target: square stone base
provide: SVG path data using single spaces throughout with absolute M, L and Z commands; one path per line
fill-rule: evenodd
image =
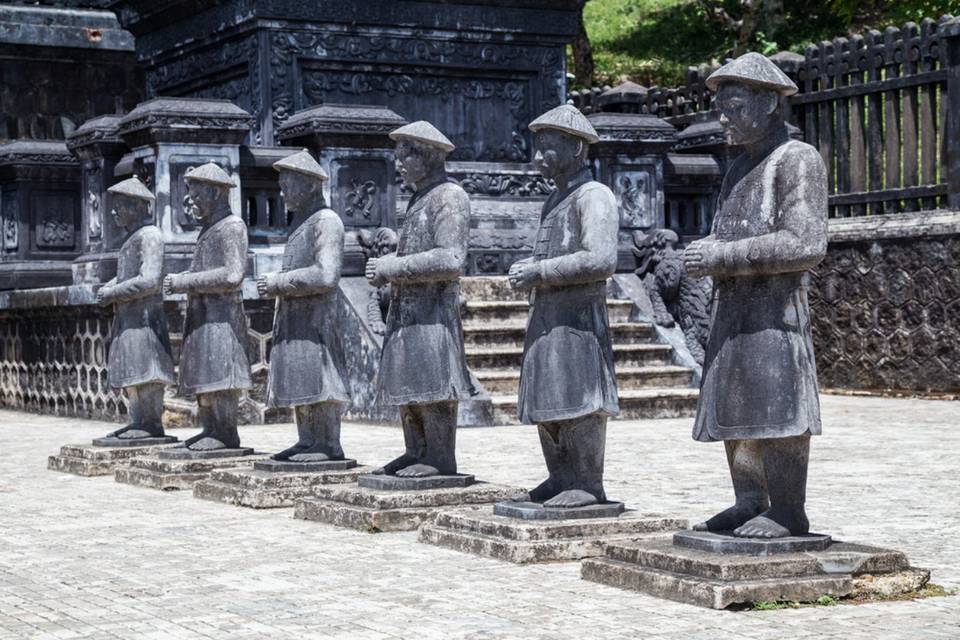
M 842 597 L 852 593 L 856 576 L 897 573 L 910 570 L 907 558 L 900 552 L 852 543 L 832 542 L 825 550 L 761 554 L 721 553 L 677 545 L 670 538 L 608 545 L 605 556 L 583 560 L 580 573 L 584 579 L 681 602 L 722 610 L 732 605 L 759 602 L 790 601 L 811 602 L 824 595 Z
M 267 454 L 255 454 L 227 457 L 214 457 L 202 459 L 171 459 L 158 454 L 134 459 L 129 465 L 116 468 L 114 475 L 115 481 L 137 486 L 167 491 L 172 490 L 190 490 L 196 482 L 208 478 L 214 470 L 247 467 L 251 467 L 255 461 L 266 459 Z
M 629 509 L 614 517 L 558 519 L 528 519 L 498 515 L 488 507 L 464 509 L 439 513 L 433 522 L 423 525 L 419 531 L 418 541 L 456 550 L 521 564 L 554 561 L 569 561 L 602 555 L 609 543 L 624 542 L 686 528 L 688 524 L 687 520 L 647 515 Z
M 494 503 L 505 499 L 518 492 L 517 488 L 480 482 L 464 487 L 459 487 L 421 490 L 393 490 L 389 491 L 357 486 L 318 486 L 314 492 L 316 497 L 296 500 L 294 517 L 372 532 L 387 531 L 414 531 L 422 524 L 433 520 L 438 513 L 454 508 L 470 505 Z
M 309 472 L 277 472 L 259 468 L 260 463 L 255 463 L 253 469 L 231 469 L 213 470 L 207 479 L 196 482 L 193 486 L 193 497 L 257 509 L 293 507 L 296 499 L 313 496 L 317 487 L 325 485 L 355 483 L 359 476 L 372 471 L 371 467 L 355 466 L 351 468 Z
M 145 456 L 156 455 L 160 450 L 171 445 L 129 446 L 124 447 L 83 445 L 66 445 L 61 448 L 59 455 L 48 457 L 48 470 L 62 472 L 82 476 L 100 476 L 113 474 L 119 467 L 127 464 L 135 458 Z

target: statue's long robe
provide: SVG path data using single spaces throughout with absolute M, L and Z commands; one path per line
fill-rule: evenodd
M 744 155 L 735 162 L 725 178 L 710 239 L 722 241 L 715 265 L 710 270 L 716 284 L 713 316 L 693 437 L 701 441 L 778 438 L 820 433 L 821 429 L 816 370 L 806 289 L 807 272 L 823 259 L 827 245 L 827 181 L 825 165 L 815 147 L 796 141 L 786 141 L 757 161 Z

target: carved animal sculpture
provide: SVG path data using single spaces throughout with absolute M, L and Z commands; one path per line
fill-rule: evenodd
M 637 260 L 636 274 L 643 280 L 651 299 L 656 323 L 668 327 L 678 324 L 684 334 L 689 351 L 699 364 L 703 364 L 706 345 L 709 338 L 711 318 L 713 284 L 710 278 L 694 278 L 686 275 L 682 260 L 682 254 L 676 247 L 679 241 L 677 234 L 670 229 L 661 229 L 648 234 L 638 231 L 633 234 L 634 245 L 633 252 Z

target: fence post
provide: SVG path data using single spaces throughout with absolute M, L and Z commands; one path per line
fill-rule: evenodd
M 947 107 L 946 168 L 946 180 L 948 188 L 948 207 L 953 210 L 960 210 L 960 19 L 956 19 L 946 28 L 945 41 L 947 49 L 947 73 L 946 90 L 943 97 L 947 102 Z

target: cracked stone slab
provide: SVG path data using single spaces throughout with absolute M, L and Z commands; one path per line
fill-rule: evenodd
M 559 508 L 547 507 L 539 503 L 531 502 L 518 502 L 507 501 L 498 503 L 494 507 L 494 515 L 525 520 L 568 520 L 577 519 L 614 518 L 618 517 L 625 512 L 625 505 L 621 502 L 613 502 L 570 508 Z
M 78 444 L 61 446 L 59 455 L 49 456 L 47 468 L 53 471 L 88 477 L 109 475 L 114 474 L 117 468 L 128 463 L 135 458 L 143 456 L 156 455 L 165 445 L 114 447 L 104 447 Z
M 353 459 L 331 460 L 308 462 L 269 459 L 254 462 L 254 470 L 277 473 L 306 473 L 349 470 L 357 467 L 357 461 Z
M 616 542 L 627 542 L 651 536 L 662 537 L 670 532 L 688 527 L 686 519 L 671 518 L 628 510 L 615 517 L 528 520 L 501 515 L 487 507 L 447 511 L 438 513 L 435 519 L 420 528 L 418 538 L 420 542 L 519 564 L 559 561 L 570 561 L 602 555 L 609 544 Z
M 360 487 L 388 491 L 413 491 L 454 488 L 464 488 L 476 483 L 475 476 L 467 474 L 447 475 L 439 475 L 423 477 L 403 477 L 375 474 L 369 474 L 360 477 L 358 483 Z
M 354 483 L 360 475 L 371 472 L 372 467 L 362 466 L 306 472 L 289 471 L 279 472 L 261 468 L 261 462 L 255 462 L 252 469 L 216 469 L 211 471 L 209 477 L 193 484 L 193 497 L 234 505 L 258 509 L 293 507 L 297 499 L 314 495 L 317 486 Z
M 758 555 L 764 556 L 781 553 L 789 553 L 826 550 L 832 543 L 832 539 L 829 535 L 815 534 L 766 539 L 736 537 L 727 532 L 691 531 L 682 531 L 674 535 L 673 542 L 676 546 L 721 554 Z

